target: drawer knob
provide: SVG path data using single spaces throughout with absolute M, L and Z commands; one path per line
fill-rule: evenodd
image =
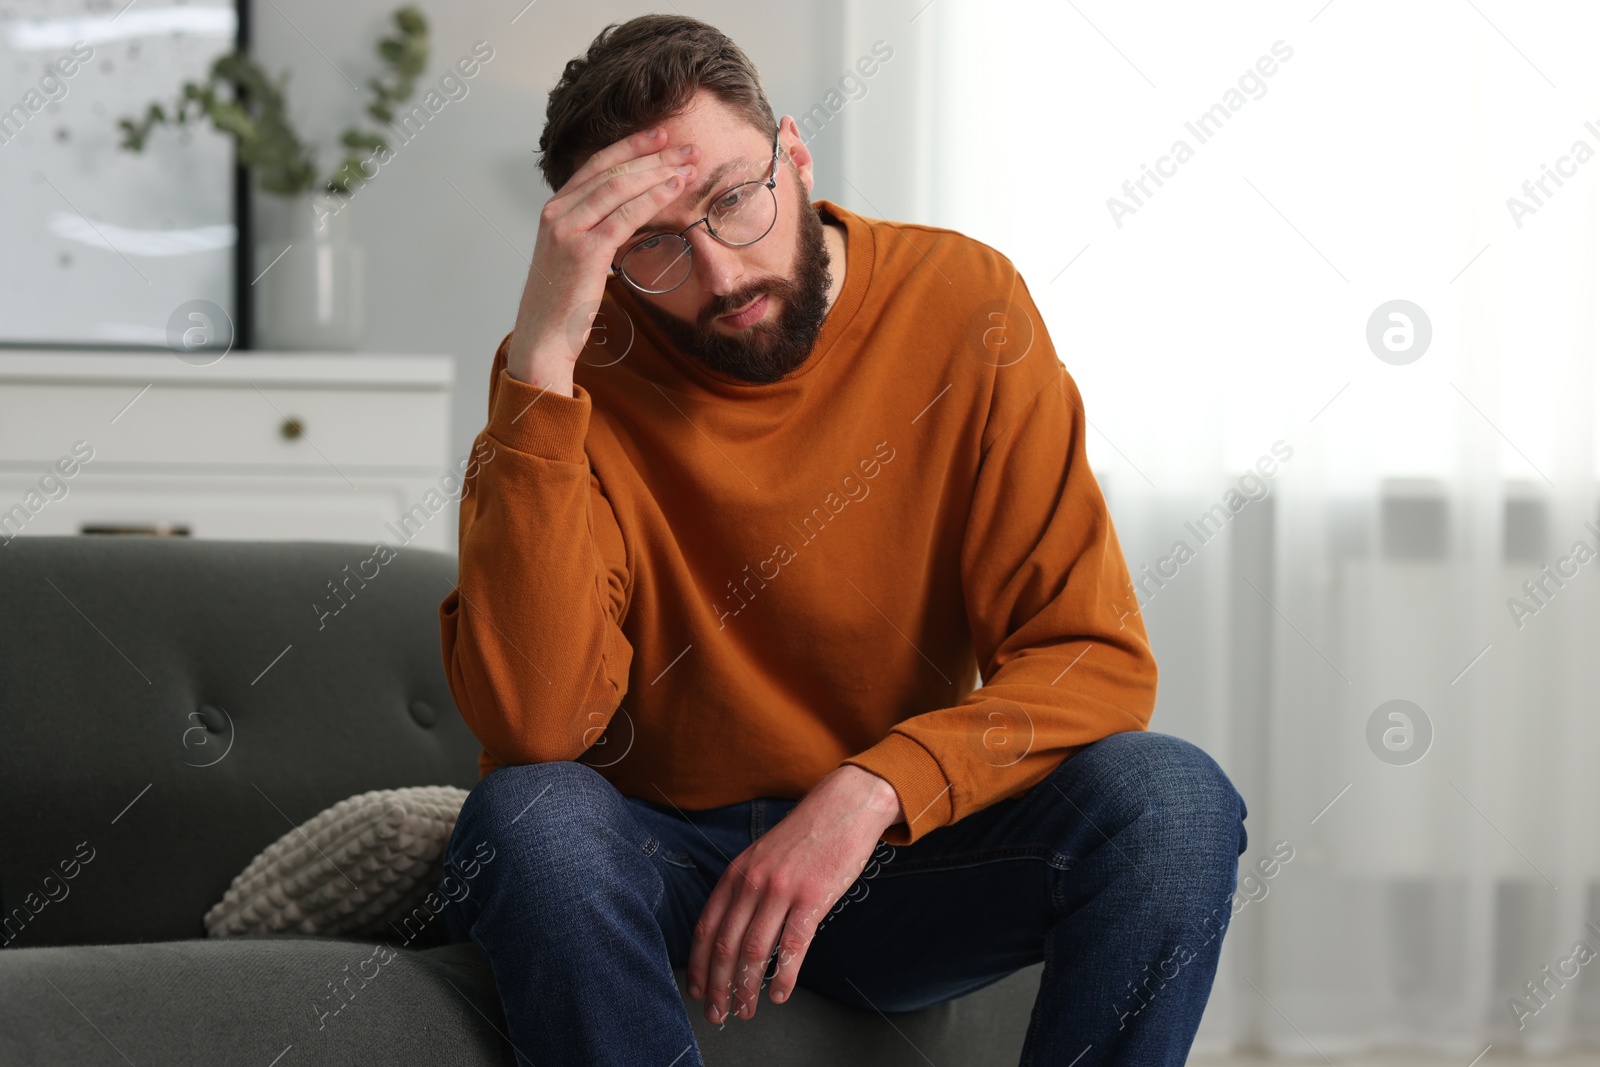
M 84 535 L 134 535 L 157 536 L 191 536 L 191 529 L 187 523 L 160 521 L 147 524 L 80 523 L 79 534 Z
M 286 439 L 291 440 L 297 439 L 303 435 L 303 425 L 299 417 L 290 417 L 285 419 L 280 428 L 281 435 Z

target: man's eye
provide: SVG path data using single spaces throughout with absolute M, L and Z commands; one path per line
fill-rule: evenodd
M 663 239 L 663 235 L 655 235 L 640 242 L 634 246 L 635 250 L 642 249 L 647 252 L 652 251 L 659 248 Z
M 715 205 L 715 210 L 725 213 L 738 207 L 748 191 L 742 187 L 730 191 L 718 200 Z

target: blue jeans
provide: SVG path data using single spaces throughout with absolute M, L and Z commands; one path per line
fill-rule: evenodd
M 845 1003 L 887 1012 L 914 1010 L 966 994 L 1043 960 L 1044 966 L 1022 1057 L 1023 1065 L 1183 1064 L 1211 989 L 1246 840 L 1244 802 L 1220 767 L 1196 746 L 1167 734 L 1139 730 L 1111 735 L 1080 750 L 1036 786 L 903 846 L 881 845 L 859 880 L 823 921 L 802 963 L 797 984 Z M 760 798 L 715 809 L 680 812 L 670 805 L 622 795 L 594 769 L 573 761 L 497 768 L 476 785 L 461 812 L 446 853 L 445 924 L 452 941 L 476 941 L 491 965 L 514 1045 L 529 1062 L 698 1066 L 700 1056 L 672 970 L 687 963 L 693 925 L 727 864 L 796 806 L 795 800 Z

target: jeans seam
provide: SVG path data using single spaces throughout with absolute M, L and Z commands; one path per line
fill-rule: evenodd
M 665 894 L 666 882 L 653 861 L 649 867 L 658 880 L 658 892 L 652 904 L 651 909 L 652 915 L 658 910 Z M 647 833 L 646 839 L 640 850 L 648 860 L 660 855 L 659 842 L 654 835 Z
M 1066 909 L 1061 893 L 1063 879 L 1058 876 L 1047 877 L 1047 882 L 1049 886 L 1049 896 L 1055 914 L 1058 919 L 1064 916 Z M 1057 868 L 1058 873 L 1067 869 L 1065 868 Z
M 1033 1010 L 1030 1014 L 1030 1022 L 1025 1038 L 1024 1046 L 1025 1052 L 1018 1067 L 1032 1067 L 1034 1046 L 1038 1028 L 1040 1008 L 1037 998 Z M 1044 955 L 1043 967 L 1040 977 L 1040 984 L 1043 988 L 1049 980 L 1052 960 L 1050 952 L 1046 951 Z

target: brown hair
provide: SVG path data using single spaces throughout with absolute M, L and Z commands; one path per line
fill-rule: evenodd
M 550 190 L 559 191 L 592 153 L 686 109 L 697 90 L 703 88 L 734 109 L 766 136 L 778 126 L 754 65 L 732 40 L 706 22 L 680 15 L 651 14 L 608 25 L 594 38 L 585 54 L 569 61 L 547 101 L 546 124 L 539 140 L 539 167 Z

